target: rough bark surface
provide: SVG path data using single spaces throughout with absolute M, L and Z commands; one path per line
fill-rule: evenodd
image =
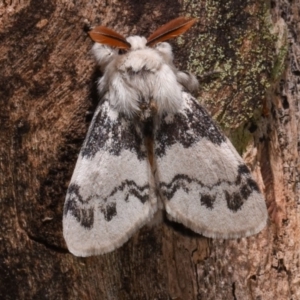
M 300 299 L 299 222 L 299 105 L 300 48 L 299 5 L 298 1 L 273 0 L 268 8 L 260 1 L 241 0 L 219 1 L 163 1 L 105 0 L 57 1 L 43 0 L 19 1 L 13 0 L 0 3 L 0 96 L 1 102 L 0 125 L 0 299 L 218 299 L 294 299 Z M 62 211 L 66 189 L 97 100 L 95 79 L 98 75 L 89 52 L 92 44 L 85 32 L 87 25 L 106 25 L 125 35 L 132 34 L 147 35 L 172 18 L 188 14 L 199 17 L 199 24 L 185 36 L 173 43 L 177 66 L 188 68 L 199 76 L 203 73 L 217 70 L 219 75 L 202 81 L 200 97 L 225 128 L 236 128 L 229 132 L 251 168 L 265 193 L 270 215 L 269 225 L 261 234 L 248 238 L 228 241 L 208 239 L 195 234 L 182 226 L 165 220 L 156 226 L 145 226 L 122 247 L 114 252 L 98 257 L 77 258 L 68 253 L 62 235 Z

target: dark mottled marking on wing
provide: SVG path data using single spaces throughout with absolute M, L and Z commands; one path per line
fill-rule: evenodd
M 201 205 L 202 205 L 209 209 L 213 209 L 215 200 L 216 200 L 215 197 L 208 194 L 203 194 L 205 195 L 200 195 L 201 199 L 200 198 Z
M 200 204 L 204 206 L 209 209 L 213 209 L 216 200 L 217 194 L 214 194 L 214 191 L 219 192 L 219 190 L 214 187 L 220 186 L 224 186 L 223 194 L 224 192 L 224 201 L 226 201 L 228 209 L 235 212 L 242 208 L 243 205 L 254 191 L 260 193 L 257 183 L 249 176 L 251 176 L 250 172 L 247 167 L 245 169 L 245 165 L 240 165 L 237 169 L 242 171 L 237 173 L 237 179 L 234 181 L 227 181 L 225 180 L 216 182 L 215 184 L 210 185 L 206 185 L 201 181 L 195 178 L 192 178 L 185 174 L 178 174 L 174 176 L 170 183 L 160 182 L 160 189 L 162 194 L 167 200 L 171 201 L 175 194 L 179 189 L 184 190 L 188 194 L 190 189 L 192 185 L 197 185 L 199 190 L 199 196 Z M 208 189 L 209 193 L 206 192 L 202 194 L 200 192 Z M 233 186 L 234 193 L 230 192 Z
M 84 202 L 82 197 L 81 196 L 79 192 L 80 186 L 76 184 L 70 184 L 67 191 L 67 194 L 72 195 L 73 195 L 82 203 Z
M 252 178 L 248 178 L 247 181 L 247 183 L 251 189 L 255 191 L 260 192 L 260 190 L 257 184 Z
M 79 192 L 80 187 L 76 184 L 71 184 L 68 189 L 67 194 L 67 196 L 64 207 L 64 216 L 65 216 L 69 213 L 74 216 L 78 223 L 79 223 L 84 227 L 87 229 L 91 229 L 93 227 L 94 221 L 94 212 L 93 208 L 89 207 L 82 207 L 82 204 L 84 204 L 84 201 L 82 197 Z
M 80 192 L 80 186 L 76 184 L 71 184 L 68 189 L 67 196 L 64 207 L 64 217 L 69 213 L 74 216 L 78 223 L 87 229 L 92 229 L 94 222 L 94 207 L 89 204 L 94 198 L 99 199 L 99 206 L 98 208 L 103 214 L 106 221 L 111 221 L 117 214 L 117 205 L 116 200 L 121 201 L 128 201 L 129 197 L 133 194 L 143 205 L 149 198 L 149 183 L 143 186 L 139 186 L 133 181 L 128 180 L 121 182 L 121 184 L 113 189 L 109 196 L 105 198 L 101 199 L 101 196 L 97 195 L 92 195 L 84 200 Z M 118 191 L 122 191 L 124 195 L 124 199 L 114 199 L 116 193 L 120 192 Z
M 227 191 L 225 191 L 225 195 L 227 203 L 227 206 L 230 210 L 235 212 L 239 210 L 247 199 L 242 199 L 241 195 L 238 193 L 230 193 Z
M 239 165 L 238 169 L 238 173 L 241 175 L 245 174 L 244 175 L 250 174 L 250 172 L 248 168 L 245 164 L 241 164 L 243 165 Z
M 163 195 L 169 200 L 171 200 L 176 192 L 180 189 L 185 188 L 185 191 L 187 191 L 186 186 L 189 183 L 191 183 L 198 180 L 194 180 L 187 175 L 183 174 L 178 174 L 174 176 L 173 180 L 169 183 L 167 184 L 163 182 L 160 183 L 160 188 L 162 192 Z M 198 185 L 202 185 L 200 181 Z
M 79 192 L 79 186 L 76 184 L 71 184 L 68 189 L 67 194 L 67 198 L 65 202 L 64 209 L 64 215 L 66 216 L 69 211 L 70 211 L 77 220 L 79 223 L 80 219 L 80 214 L 77 208 L 76 204 L 75 199 L 80 202 L 81 202 L 82 204 L 83 200 Z
M 106 204 L 108 205 L 104 205 L 100 206 L 100 211 L 103 213 L 105 220 L 109 222 L 110 221 L 114 218 L 113 217 L 117 216 L 117 214 L 116 203 L 114 202 L 110 203 Z
M 76 204 L 75 199 L 68 196 L 68 197 L 65 202 L 64 209 L 64 215 L 65 217 L 68 213 L 69 212 L 76 218 L 77 222 L 80 222 L 80 210 L 78 206 Z
M 82 226 L 88 229 L 91 229 L 93 227 L 94 221 L 94 212 L 93 208 L 88 208 L 86 209 L 81 209 L 81 220 L 80 222 Z
M 177 143 L 181 144 L 186 148 L 190 147 L 195 143 L 204 138 L 219 146 L 222 142 L 227 141 L 225 137 L 215 124 L 210 116 L 202 106 L 192 97 L 187 102 L 188 108 L 184 109 L 184 113 L 170 114 L 165 114 L 162 118 L 156 133 L 156 147 L 155 154 L 160 157 L 166 154 L 166 149 Z
M 245 164 L 242 164 L 238 166 L 238 175 L 236 179 L 236 185 L 240 185 L 243 178 L 248 177 L 250 176 L 250 172 L 248 168 Z
M 113 111 L 108 102 L 105 98 L 104 102 L 100 103 L 95 113 L 81 151 L 81 155 L 91 160 L 99 150 L 104 150 L 115 156 L 119 156 L 122 151 L 126 149 L 136 154 L 139 160 L 145 159 L 146 155 L 145 151 L 140 150 L 143 143 L 142 124 L 119 113 L 115 119 L 112 119 L 108 113 Z
M 104 199 L 104 201 L 108 201 L 108 199 L 113 197 L 117 192 L 122 191 L 126 195 L 124 200 L 127 202 L 129 198 L 130 195 L 134 195 L 137 198 L 144 204 L 149 198 L 149 188 L 150 188 L 149 184 L 147 184 L 143 186 L 138 186 L 134 181 L 130 180 L 126 180 L 126 181 L 121 182 L 121 184 L 113 189 L 109 196 L 108 197 Z
M 247 199 L 250 195 L 251 194 L 253 189 L 251 188 L 252 187 L 246 184 L 245 184 L 241 186 L 240 189 L 240 193 L 243 199 Z

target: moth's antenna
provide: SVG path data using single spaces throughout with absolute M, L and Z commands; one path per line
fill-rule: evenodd
M 147 38 L 147 46 L 153 46 L 156 44 L 178 36 L 182 34 L 188 30 L 197 20 L 198 19 L 194 18 L 178 17 L 159 28 Z
M 95 42 L 103 44 L 121 49 L 128 49 L 131 47 L 130 43 L 126 41 L 125 37 L 124 37 L 113 30 L 109 28 L 102 26 L 97 26 L 90 31 L 88 32 L 91 39 Z

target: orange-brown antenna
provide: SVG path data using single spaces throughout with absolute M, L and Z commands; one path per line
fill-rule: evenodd
M 111 29 L 108 28 L 103 26 L 97 26 L 90 31 L 88 32 L 90 36 L 93 41 L 99 43 L 114 47 L 121 49 L 128 49 L 132 46 L 128 43 L 124 37 Z
M 147 46 L 153 46 L 158 43 L 178 36 L 182 34 L 188 30 L 197 20 L 198 19 L 194 18 L 178 17 L 159 28 L 147 38 Z

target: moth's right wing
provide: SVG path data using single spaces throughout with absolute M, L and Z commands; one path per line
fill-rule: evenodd
M 260 191 L 249 170 L 229 140 L 222 134 L 206 111 L 190 94 L 182 92 L 183 112 L 175 114 L 167 114 L 162 117 L 157 127 L 155 140 L 156 144 L 155 152 L 157 168 L 156 175 L 168 218 L 181 223 L 195 231 L 209 237 L 226 238 L 235 238 L 247 236 L 258 233 L 265 227 L 268 216 L 264 198 Z
M 69 251 L 77 256 L 87 256 L 105 253 L 113 250 L 126 242 L 133 233 L 150 219 L 157 209 L 157 201 L 153 189 L 153 180 L 145 146 L 142 125 L 127 118 L 120 114 L 110 106 L 109 101 L 105 100 L 97 108 L 81 151 L 69 186 L 64 207 L 63 232 Z

